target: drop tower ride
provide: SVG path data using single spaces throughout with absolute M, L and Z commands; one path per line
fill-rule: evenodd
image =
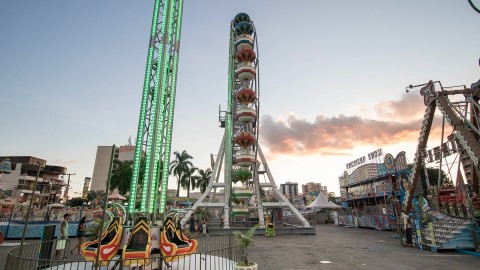
M 150 220 L 156 220 L 155 213 L 164 213 L 166 205 L 166 196 L 168 181 L 174 111 L 181 28 L 182 22 L 183 0 L 155 0 L 148 51 L 138 127 L 131 185 L 131 195 L 128 202 L 128 215 L 131 221 L 137 216 L 149 217 Z M 159 185 L 161 185 L 161 192 L 158 198 Z

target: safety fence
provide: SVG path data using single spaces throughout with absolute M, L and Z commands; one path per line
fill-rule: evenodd
M 234 269 L 235 263 L 242 260 L 243 251 L 242 247 L 238 245 L 235 238 L 231 233 L 227 235 L 212 235 L 198 238 L 198 248 L 196 252 L 188 255 L 172 256 L 163 256 L 156 250 L 152 250 L 151 256 L 147 258 L 126 259 L 122 259 L 120 255 L 115 256 L 112 260 L 105 261 L 101 261 L 97 264 L 90 261 L 86 261 L 81 257 L 69 258 L 70 240 L 66 243 L 59 240 L 31 243 L 16 247 L 10 250 L 7 256 L 5 267 L 6 270 L 36 270 L 40 269 L 53 270 L 107 269 L 138 269 L 140 267 L 146 270 L 153 269 L 185 270 L 198 269 L 227 270 Z

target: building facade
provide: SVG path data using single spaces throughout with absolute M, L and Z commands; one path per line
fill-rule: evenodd
M 112 146 L 98 146 L 96 156 L 93 173 L 91 181 L 91 185 L 90 190 L 101 190 L 105 191 L 108 177 L 112 151 Z M 124 161 L 133 160 L 134 158 L 135 146 L 128 145 L 126 146 L 115 147 L 114 160 Z
M 321 183 L 308 182 L 310 183 L 303 184 L 302 187 L 302 194 L 306 195 L 313 194 L 318 194 L 320 192 L 324 193 L 326 197 L 327 196 L 328 198 L 328 190 L 327 186 L 322 186 Z
M 43 207 L 51 203 L 57 203 L 61 202 L 62 188 L 67 184 L 59 177 L 67 173 L 67 168 L 59 166 L 46 165 L 46 160 L 30 156 L 0 156 L 0 162 L 8 157 L 11 162 L 11 173 L 0 175 L 0 187 L 4 192 L 6 196 L 0 199 L 0 205 L 6 206 L 13 205 L 28 205 L 33 197 L 33 206 L 38 207 Z M 38 172 L 39 174 L 36 186 L 34 191 L 35 180 Z M 39 164 L 41 165 L 39 172 Z
M 280 184 L 280 192 L 288 198 L 286 199 L 291 199 L 297 196 L 298 194 L 298 183 L 294 182 L 287 182 L 283 184 Z

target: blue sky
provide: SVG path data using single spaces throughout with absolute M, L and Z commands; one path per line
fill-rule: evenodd
M 194 158 L 195 165 L 201 168 L 209 167 L 209 154 L 217 152 L 223 132 L 218 126 L 218 105 L 226 106 L 229 22 L 239 12 L 247 12 L 255 23 L 259 40 L 261 71 L 261 143 L 276 181 L 319 182 L 338 194 L 338 176 L 345 170 L 345 164 L 380 147 L 393 155 L 404 149 L 410 162 L 413 157 L 424 107 L 418 92 L 405 94 L 405 86 L 440 79 L 444 85 L 471 84 L 480 78 L 478 29 L 480 17 L 465 1 L 356 1 L 352 0 L 342 1 L 199 1 L 185 0 L 172 150 L 177 151 L 187 150 Z M 135 137 L 137 127 L 153 1 L 106 0 L 102 1 L 19 1 L 7 0 L 0 2 L 0 111 L 4 119 L 0 134 L 0 155 L 31 155 L 46 159 L 50 165 L 66 166 L 71 173 L 73 189 L 80 190 L 84 178 L 92 175 L 97 145 L 126 144 L 129 136 Z

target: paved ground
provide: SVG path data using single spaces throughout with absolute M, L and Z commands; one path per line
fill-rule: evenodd
M 316 235 L 282 235 L 272 238 L 267 238 L 260 236 L 255 236 L 255 245 L 249 249 L 250 260 L 258 263 L 260 270 L 300 270 L 323 269 L 431 269 L 480 269 L 480 258 L 455 252 L 441 253 L 434 253 L 427 251 L 422 251 L 415 248 L 404 248 L 400 246 L 399 240 L 391 237 L 392 233 L 366 229 L 345 228 L 332 225 L 316 225 Z M 0 270 L 4 270 L 7 253 L 10 247 L 0 246 Z M 21 242 L 18 240 L 10 240 L 9 242 Z M 74 259 L 80 256 L 68 256 Z M 76 240 L 72 238 L 73 246 Z M 30 240 L 27 242 L 33 242 L 39 240 Z
M 434 253 L 408 247 L 404 248 L 400 246 L 399 240 L 391 237 L 392 233 L 367 229 L 346 228 L 333 225 L 316 225 L 316 236 L 306 235 L 284 235 L 271 238 L 255 237 L 255 245 L 250 250 L 250 260 L 257 262 L 261 270 L 281 270 L 340 269 L 473 269 L 480 269 L 480 258 L 455 252 L 443 253 Z

